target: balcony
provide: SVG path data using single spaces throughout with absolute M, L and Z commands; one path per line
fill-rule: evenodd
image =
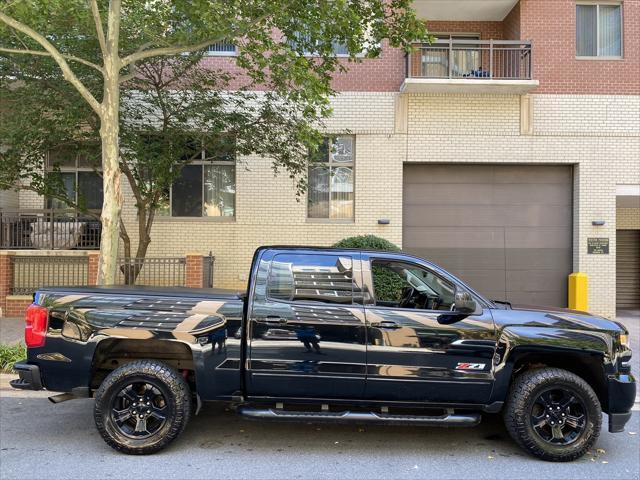
M 77 212 L 73 210 L 45 209 L 32 209 L 10 210 L 0 209 L 0 249 L 13 249 L 72 250 L 87 250 L 100 249 L 101 224 L 97 217 Z
M 401 88 L 401 93 L 459 93 L 524 94 L 538 87 L 538 81 L 533 79 L 532 64 L 532 46 L 530 41 L 511 40 L 448 39 L 450 40 L 437 40 L 430 44 L 416 44 L 412 53 L 407 56 L 406 77 Z

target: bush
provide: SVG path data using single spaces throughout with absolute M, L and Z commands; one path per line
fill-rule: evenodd
M 387 301 L 398 302 L 402 297 L 402 290 L 408 284 L 402 277 L 392 270 L 382 266 L 373 265 L 372 270 L 375 295 L 377 301 Z M 374 235 L 362 235 L 343 239 L 332 246 L 339 248 L 354 248 L 367 250 L 400 251 L 399 247 L 385 239 Z
M 5 372 L 12 372 L 14 363 L 15 363 L 26 358 L 27 354 L 25 346 L 21 344 L 16 344 L 14 345 L 0 345 L 0 371 Z
M 348 237 L 337 242 L 332 246 L 339 248 L 354 248 L 368 250 L 401 251 L 399 247 L 385 239 L 374 235 L 362 235 L 358 236 Z

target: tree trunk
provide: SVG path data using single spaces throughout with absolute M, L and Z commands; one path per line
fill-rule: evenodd
M 120 181 L 119 156 L 119 103 L 120 99 L 119 86 L 119 58 L 115 55 L 111 55 L 112 60 L 105 63 L 105 77 L 100 134 L 102 143 L 102 158 L 104 199 L 101 217 L 102 226 L 100 256 L 100 260 L 98 272 L 98 285 L 110 285 L 115 283 L 117 267 L 118 244 L 120 215 L 123 202 Z

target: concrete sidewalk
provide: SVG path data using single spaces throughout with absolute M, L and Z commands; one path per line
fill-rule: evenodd
M 24 319 L 20 317 L 9 317 L 7 318 L 0 318 L 0 344 L 13 344 L 24 341 Z

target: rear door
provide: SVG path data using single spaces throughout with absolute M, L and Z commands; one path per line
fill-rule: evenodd
M 347 398 L 361 398 L 364 391 L 366 356 L 366 333 L 361 291 L 362 278 L 359 253 L 331 251 L 293 250 L 266 250 L 259 261 L 249 312 L 248 393 L 252 397 Z

